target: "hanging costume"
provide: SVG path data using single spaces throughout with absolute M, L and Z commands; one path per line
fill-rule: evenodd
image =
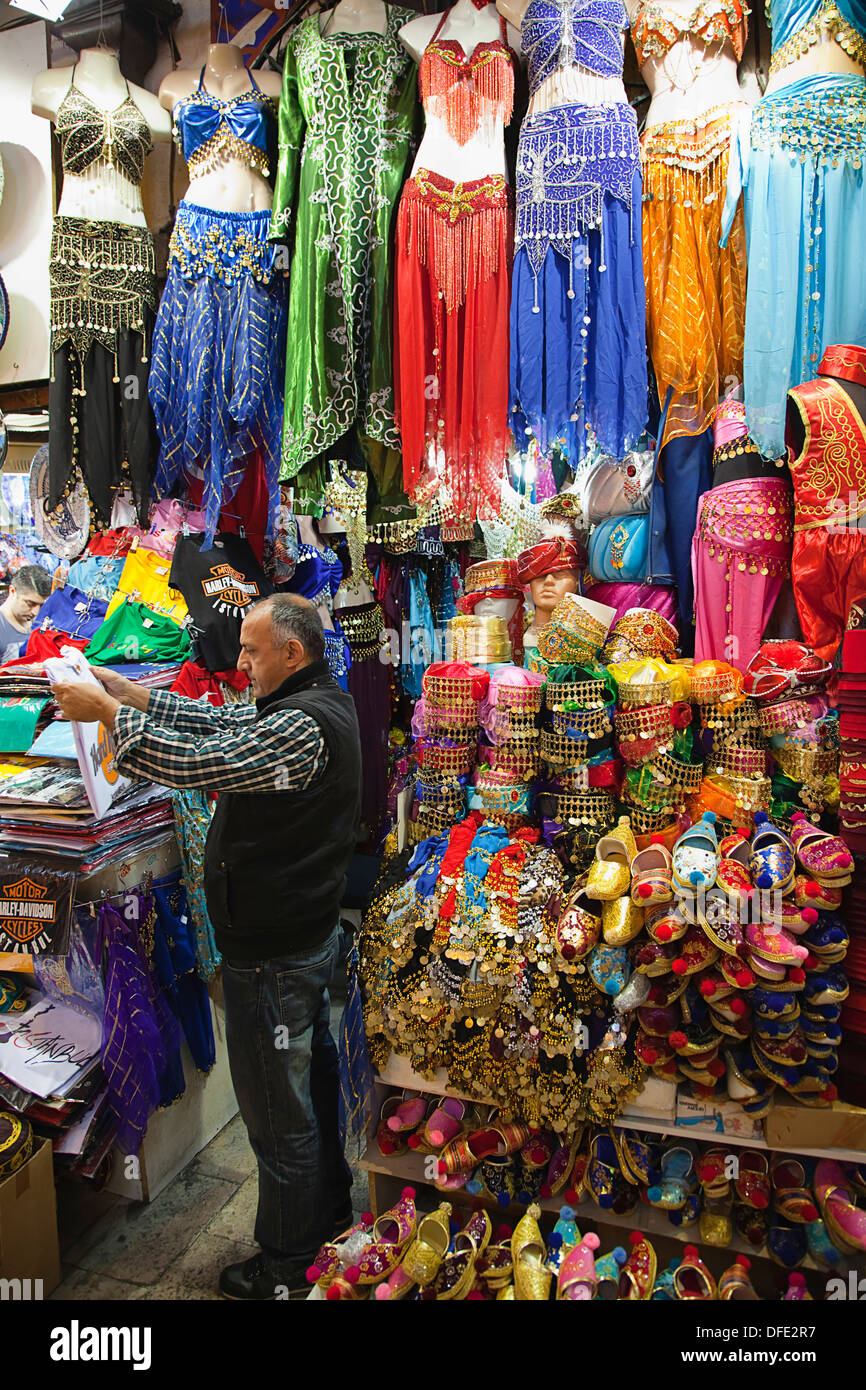
M 703 493 L 698 506 L 697 527 L 691 544 L 695 599 L 695 660 L 722 659 L 744 672 L 758 649 L 790 566 L 793 530 L 792 492 L 786 477 L 753 477 L 730 481 Z M 716 416 L 714 465 L 733 454 L 758 453 L 746 433 L 745 410 L 741 403 L 725 401 Z
M 268 237 L 270 212 L 223 212 L 199 206 L 185 198 L 180 204 L 169 246 L 168 276 L 155 327 L 149 391 L 161 444 L 156 482 L 160 494 L 170 491 L 182 478 L 204 477 L 201 506 L 206 518 L 206 544 L 211 545 L 222 507 L 234 496 L 254 451 L 259 452 L 268 490 L 268 535 L 273 535 L 279 503 L 278 472 L 282 406 L 280 389 L 285 353 L 286 282 Z M 260 91 L 251 75 L 251 89 L 225 101 L 203 89 L 204 68 L 197 90 L 174 107 L 174 136 L 183 153 L 193 180 L 227 153 L 267 177 L 273 122 L 273 100 Z
M 148 229 L 116 222 L 58 215 L 54 218 L 49 262 L 52 372 L 49 388 L 49 509 L 54 509 L 72 485 L 76 467 L 81 471 L 98 521 L 109 523 L 115 492 L 129 480 L 140 518 L 146 518 L 150 497 L 154 435 L 146 388 L 149 348 L 157 300 L 153 239 Z M 149 126 L 131 96 L 112 111 L 105 111 L 75 86 L 74 68 L 72 82 L 58 109 L 55 127 L 60 146 L 63 173 L 80 176 L 93 169 L 109 179 L 118 175 L 140 188 L 145 160 L 153 145 Z
M 797 609 L 806 643 L 821 657 L 831 661 L 844 634 L 849 608 L 856 597 L 866 591 L 866 532 L 863 528 L 866 515 L 866 424 L 843 385 L 831 378 L 837 377 L 866 387 L 866 347 L 836 345 L 824 352 L 819 369 L 823 375 L 789 391 L 789 460 L 794 486 L 795 506 L 792 578 Z M 802 448 L 796 456 L 791 421 L 795 409 L 805 432 Z
M 738 202 L 726 248 L 721 251 L 719 242 L 732 136 L 749 110 L 745 102 L 719 104 L 696 117 L 651 125 L 640 138 L 643 179 L 643 250 L 647 311 L 647 334 L 660 402 L 673 386 L 665 433 L 666 442 L 680 435 L 698 435 L 704 431 L 727 378 L 742 381 L 746 277 L 746 243 L 742 200 Z M 691 16 L 651 1 L 640 6 L 633 26 L 633 40 L 640 67 L 649 59 L 660 58 L 687 36 L 709 46 L 730 44 L 738 62 L 746 43 L 748 7 L 740 0 L 703 0 Z
M 406 490 L 415 502 L 429 502 L 438 497 L 446 517 L 465 519 L 498 514 L 505 461 L 509 445 L 507 411 L 508 304 L 513 226 L 512 193 L 501 174 L 457 183 L 436 172 L 417 166 L 402 193 L 397 219 L 395 337 L 395 387 Z M 511 118 L 514 84 L 513 60 L 503 19 L 500 39 L 478 43 L 468 55 L 457 40 L 438 39 L 447 11 L 420 59 L 419 88 L 427 119 L 441 122 L 457 148 L 480 136 L 489 144 L 492 165 L 503 145 L 503 128 Z
M 741 150 L 739 167 L 731 172 L 722 234 L 730 228 L 740 187 L 744 186 L 749 272 L 745 331 L 744 380 L 749 432 L 763 455 L 774 458 L 784 453 L 786 393 L 791 386 L 814 377 L 824 347 L 841 342 L 866 343 L 866 272 L 859 241 L 850 228 L 866 225 L 866 186 L 862 172 L 866 153 L 866 76 L 818 74 L 800 78 L 761 99 L 753 109 L 749 150 Z M 866 66 L 866 7 L 861 0 L 798 0 L 771 0 L 772 45 L 771 76 L 780 72 L 828 34 L 859 64 Z
M 641 183 L 636 117 L 632 106 L 620 102 L 604 105 L 568 103 L 527 115 L 522 125 L 517 162 L 515 260 L 511 313 L 510 419 L 517 447 L 523 450 L 532 434 L 544 453 L 557 443 L 574 468 L 588 452 L 587 430 L 594 431 L 601 451 L 619 459 L 633 446 L 646 424 L 645 308 L 639 212 Z M 578 66 L 588 94 L 593 94 L 592 78 L 621 78 L 623 66 L 622 32 L 629 26 L 622 0 L 530 0 L 522 24 L 522 43 L 528 59 L 530 93 L 534 94 L 553 74 Z
M 390 263 L 393 240 L 393 214 L 407 161 L 415 104 L 412 62 L 396 35 L 414 11 L 387 5 L 387 33 L 320 35 L 318 12 L 301 21 L 287 43 L 279 111 L 279 162 L 270 235 L 273 242 L 294 242 L 289 305 L 281 477 L 290 481 L 356 425 L 363 449 L 377 477 L 394 470 L 392 451 L 399 449 L 392 384 Z M 323 482 L 300 480 L 302 498 L 311 489 L 320 504 Z

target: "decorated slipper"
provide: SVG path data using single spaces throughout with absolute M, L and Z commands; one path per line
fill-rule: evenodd
M 723 837 L 719 844 L 719 849 L 722 860 L 735 862 L 744 869 L 748 869 L 750 849 L 749 838 L 749 832 L 744 829 L 737 829 L 730 834 Z
M 715 882 L 720 857 L 715 827 L 715 813 L 706 811 L 700 820 L 681 835 L 675 846 L 672 857 L 673 881 L 679 888 L 692 893 L 712 886 Z
M 811 909 L 817 912 L 836 912 L 841 907 L 843 896 L 842 887 L 830 886 L 808 876 L 797 874 L 794 879 L 793 892 L 794 907 L 799 911 Z
M 754 923 L 746 926 L 745 937 L 751 954 L 776 965 L 788 965 L 801 966 L 809 956 L 809 949 L 794 938 L 789 936 L 773 924 Z
M 545 1267 L 546 1249 L 538 1224 L 541 1209 L 533 1203 L 517 1224 L 512 1237 L 511 1246 L 514 1269 L 515 1299 L 519 1301 L 547 1301 L 552 1277 L 550 1271 Z
M 815 1177 L 815 1192 L 827 1230 L 833 1241 L 846 1251 L 866 1251 L 866 1213 L 855 1206 L 851 1190 L 842 1166 L 834 1160 L 821 1159 L 817 1163 Z
M 674 1272 L 674 1287 L 678 1299 L 691 1301 L 696 1300 L 707 1301 L 717 1299 L 716 1283 L 707 1267 L 702 1260 L 697 1247 L 688 1244 L 684 1249 L 682 1261 Z
M 407 1149 L 407 1140 L 405 1134 L 400 1132 L 396 1133 L 389 1125 L 388 1120 L 394 1116 L 401 1103 L 401 1098 L 399 1094 L 395 1093 L 386 1097 L 381 1107 L 376 1136 L 376 1142 L 380 1153 L 387 1157 L 404 1153 Z
M 750 1274 L 751 1263 L 746 1255 L 738 1255 L 734 1262 L 721 1276 L 718 1283 L 718 1300 L 723 1301 L 761 1301 L 752 1284 Z
M 813 825 L 802 812 L 795 812 L 791 821 L 791 840 L 798 859 L 806 873 L 819 881 L 841 886 L 851 881 L 851 876 L 854 866 L 853 856 L 843 840 Z
M 697 907 L 699 924 L 712 944 L 722 951 L 732 956 L 738 956 L 742 950 L 744 938 L 740 919 L 741 913 L 739 903 L 718 887 L 710 889 L 697 900 Z
M 600 903 L 588 899 L 585 879 L 580 879 L 571 893 L 557 924 L 554 940 L 556 952 L 567 967 L 572 967 L 593 949 L 600 939 L 602 926 Z
M 760 1151 L 746 1150 L 739 1155 L 739 1171 L 734 1180 L 734 1188 L 737 1199 L 741 1204 L 753 1209 L 763 1211 L 769 1207 L 771 1198 L 771 1186 L 767 1155 Z
M 725 893 L 739 909 L 757 896 L 747 867 L 738 861 L 731 858 L 721 857 L 716 878 L 717 887 Z
M 757 812 L 754 817 L 756 832 L 752 840 L 749 865 L 755 887 L 765 890 L 772 889 L 783 892 L 792 885 L 795 871 L 795 861 L 793 848 L 787 836 L 772 823 L 764 812 Z
M 410 1136 L 408 1142 L 409 1148 L 417 1152 L 438 1152 L 450 1141 L 463 1132 L 467 1108 L 464 1102 L 454 1097 L 443 1097 L 427 1119 L 420 1133 Z
M 415 1238 L 406 1250 L 401 1267 L 407 1279 L 423 1288 L 433 1281 L 448 1251 L 451 1239 L 449 1220 L 452 1208 L 450 1203 L 442 1202 L 436 1212 L 423 1216 L 419 1221 Z
M 390 1132 L 396 1135 L 407 1134 L 415 1130 L 424 1119 L 428 1110 L 429 1100 L 428 1096 L 414 1095 L 405 1098 L 399 1102 L 387 1119 L 387 1127 Z
M 621 817 L 616 828 L 598 841 L 594 861 L 590 868 L 587 883 L 587 895 L 600 901 L 612 901 L 628 893 L 631 885 L 631 861 L 637 852 L 634 837 L 628 818 Z
M 773 1209 L 786 1221 L 802 1224 L 815 1222 L 820 1216 L 807 1183 L 805 1167 L 799 1158 L 780 1154 L 770 1154 L 770 1174 L 773 1186 Z
M 778 1265 L 789 1270 L 797 1268 L 807 1256 L 808 1248 L 806 1234 L 801 1224 L 795 1224 L 774 1213 L 770 1216 L 766 1242 L 770 1258 Z
M 808 1289 L 805 1276 L 799 1272 L 794 1272 L 789 1275 L 788 1288 L 783 1296 L 783 1301 L 814 1301 Z
M 405 1187 L 396 1205 L 375 1220 L 372 1231 L 373 1241 L 364 1250 L 357 1263 L 357 1282 L 362 1285 L 377 1284 L 390 1276 L 401 1262 L 404 1251 L 416 1230 L 415 1188 Z
M 563 1261 L 559 1271 L 557 1290 L 557 1300 L 580 1301 L 589 1301 L 593 1299 L 597 1284 L 594 1255 L 600 1244 L 599 1236 L 592 1231 L 584 1236 L 582 1241 L 571 1249 Z
M 587 959 L 587 966 L 591 979 L 602 992 L 609 996 L 616 996 L 628 983 L 630 972 L 629 955 L 624 946 L 614 947 L 599 943 L 590 953 Z
M 659 839 L 651 841 L 650 845 L 636 854 L 631 864 L 632 880 L 631 896 L 635 904 L 646 907 L 669 903 L 673 897 L 671 853 Z
M 644 924 L 644 913 L 642 907 L 637 907 L 630 897 L 622 897 L 612 901 L 604 901 L 602 916 L 602 933 L 605 944 L 612 947 L 628 946 L 641 932 Z
M 627 1259 L 626 1250 L 621 1246 L 617 1246 L 608 1254 L 600 1258 L 595 1258 L 596 1291 L 595 1297 L 600 1301 L 617 1301 L 620 1272 Z
M 654 941 L 665 944 L 679 940 L 688 930 L 690 922 L 677 903 L 672 905 L 655 905 L 648 908 L 645 914 L 645 925 L 647 933 Z
M 653 1247 L 639 1231 L 633 1231 L 630 1236 L 631 1249 L 621 1271 L 619 1279 L 619 1301 L 638 1301 L 649 1300 L 656 1280 L 657 1268 L 657 1258 Z

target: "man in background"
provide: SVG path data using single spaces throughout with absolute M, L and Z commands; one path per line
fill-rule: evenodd
M 34 618 L 51 592 L 52 580 L 48 571 L 37 565 L 25 565 L 12 576 L 6 600 L 0 605 L 0 660 L 18 656 L 18 647 L 28 638 Z M 7 651 L 11 647 L 16 649 L 12 652 Z

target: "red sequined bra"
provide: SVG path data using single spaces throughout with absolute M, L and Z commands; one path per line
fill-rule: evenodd
M 483 118 L 495 119 L 507 124 L 511 119 L 514 89 L 513 53 L 508 44 L 505 20 L 500 16 L 501 39 L 477 43 L 469 57 L 457 39 L 438 39 L 439 34 L 448 16 L 446 11 L 424 52 L 419 67 L 420 95 L 425 112 L 444 121 L 449 134 L 462 146 L 478 131 Z

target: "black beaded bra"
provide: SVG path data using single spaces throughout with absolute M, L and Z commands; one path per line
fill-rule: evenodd
M 103 110 L 75 85 L 75 70 L 73 70 L 72 82 L 57 111 L 55 126 L 61 147 L 62 168 L 66 174 L 81 175 L 98 162 L 119 171 L 132 183 L 140 185 L 146 158 L 153 146 L 150 128 L 127 88 L 127 99 L 111 110 Z

